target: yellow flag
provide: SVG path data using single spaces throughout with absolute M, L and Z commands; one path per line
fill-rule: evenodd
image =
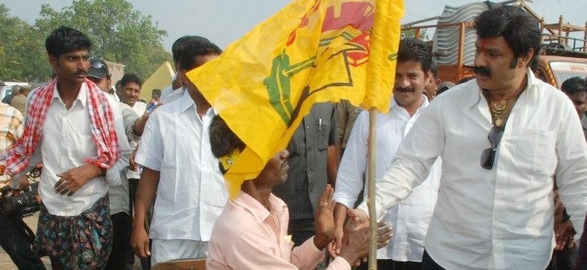
M 314 103 L 346 99 L 354 104 L 387 112 L 392 92 L 396 60 L 400 36 L 400 21 L 404 11 L 403 0 L 298 0 L 292 2 L 266 21 L 258 25 L 243 37 L 229 46 L 221 56 L 188 73 L 189 78 L 242 141 L 247 145 L 225 176 L 231 198 L 237 194 L 243 181 L 255 178 L 272 156 L 278 151 L 285 148 L 297 127 Z

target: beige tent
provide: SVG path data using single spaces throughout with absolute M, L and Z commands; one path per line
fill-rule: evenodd
M 154 89 L 158 89 L 162 90 L 166 87 L 171 84 L 172 78 L 175 73 L 170 62 L 166 61 L 147 79 L 144 82 L 141 88 L 140 98 L 144 99 L 148 102 L 151 98 L 152 90 Z

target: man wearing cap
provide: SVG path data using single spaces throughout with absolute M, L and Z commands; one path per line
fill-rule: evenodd
M 108 68 L 107 64 L 104 60 L 100 59 L 92 58 L 94 59 L 90 59 L 90 68 L 87 74 L 88 79 L 92 81 L 101 89 L 105 92 L 111 95 L 114 99 L 118 101 L 118 96 L 114 93 L 114 89 L 112 88 L 111 79 L 111 75 Z
M 125 125 L 126 133 L 130 141 L 136 142 L 140 141 L 140 137 L 143 132 L 145 123 L 149 116 L 149 112 L 144 112 L 140 118 L 136 110 L 128 104 L 120 102 L 120 107 L 122 111 Z M 100 59 L 90 59 L 90 68 L 87 74 L 88 79 L 94 82 L 100 89 L 114 97 L 116 97 L 111 82 L 111 76 L 106 62 Z
M 110 201 L 109 203 L 111 216 L 113 223 L 113 247 L 107 265 L 106 269 L 119 269 L 124 270 L 126 266 L 126 259 L 131 253 L 130 245 L 131 223 L 129 188 L 129 181 L 126 174 L 122 174 L 121 185 L 110 187 L 108 192 Z M 92 81 L 103 91 L 108 93 L 111 88 L 111 75 L 107 65 L 102 59 L 90 59 L 90 68 L 86 76 Z M 135 124 L 140 118 L 131 107 L 123 103 L 118 103 L 123 116 L 123 121 L 125 129 L 125 133 L 131 146 L 136 144 L 140 138 L 134 130 Z

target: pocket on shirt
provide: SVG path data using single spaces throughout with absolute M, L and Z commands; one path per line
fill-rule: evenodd
M 523 129 L 512 134 L 511 142 L 512 142 L 513 161 L 519 169 L 528 170 L 529 173 L 545 174 L 549 175 L 554 172 L 556 165 L 556 133 L 552 130 L 545 130 Z
M 318 149 L 318 150 L 323 151 L 328 149 L 329 145 L 329 139 L 330 135 L 331 125 L 330 119 L 323 119 L 317 123 L 316 124 L 318 128 L 317 133 L 318 131 L 319 140 L 317 145 Z
M 69 134 L 66 133 L 62 138 L 62 145 L 64 145 L 63 149 L 69 153 L 70 157 L 75 158 L 83 158 L 82 162 L 87 158 L 94 158 L 97 152 L 97 148 L 93 140 L 93 136 L 90 134 L 85 134 L 78 132 L 74 132 Z

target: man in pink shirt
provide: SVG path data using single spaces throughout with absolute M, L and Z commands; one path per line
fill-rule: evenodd
M 333 215 L 334 203 L 332 199 L 333 189 L 329 184 L 321 196 L 319 206 L 316 212 L 316 235 L 295 248 L 290 236 L 286 236 L 289 217 L 287 205 L 280 199 L 272 194 L 273 187 L 286 181 L 288 169 L 287 159 L 290 154 L 285 150 L 281 150 L 269 161 L 262 172 L 254 179 L 245 181 L 241 187 L 241 191 L 235 199 L 229 201 L 214 226 L 209 245 L 209 253 L 207 259 L 207 269 L 313 269 L 323 258 L 323 250 L 334 238 L 334 222 Z M 348 236 L 337 258 L 332 261 L 327 269 L 351 269 L 350 264 L 368 253 L 369 233 L 368 228 L 357 228 L 359 221 L 354 219 L 345 227 L 345 236 Z M 246 147 L 220 117 L 216 116 L 210 125 L 210 136 L 212 152 L 221 161 L 221 171 L 225 172 L 228 168 L 222 166 L 233 162 L 223 162 L 226 156 L 234 157 Z M 379 248 L 388 244 L 391 237 L 391 227 L 380 222 L 378 230 L 378 244 Z

